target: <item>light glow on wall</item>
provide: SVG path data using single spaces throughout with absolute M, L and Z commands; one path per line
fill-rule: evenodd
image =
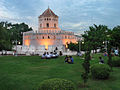
M 25 40 L 25 45 L 28 46 L 30 45 L 30 40 L 28 39 Z
M 49 44 L 50 45 L 54 45 L 54 40 L 52 39 L 40 39 L 36 41 L 40 44 L 38 45 L 45 45 L 45 49 L 48 49 Z

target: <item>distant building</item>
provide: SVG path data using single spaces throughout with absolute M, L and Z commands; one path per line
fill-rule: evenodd
M 49 8 L 43 12 L 38 18 L 38 30 L 36 32 L 32 31 L 24 32 L 23 37 L 23 46 L 33 47 L 39 49 L 40 49 L 41 46 L 43 51 L 44 50 L 55 49 L 57 46 L 59 50 L 59 46 L 60 47 L 62 48 L 66 46 L 68 42 L 69 43 L 71 42 L 75 43 L 79 40 L 77 39 L 81 39 L 79 37 L 75 36 L 73 32 L 65 31 L 61 30 L 58 26 L 58 17 L 55 13 L 54 15 L 54 12 Z

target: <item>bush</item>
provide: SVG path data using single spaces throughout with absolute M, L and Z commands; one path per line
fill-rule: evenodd
M 112 62 L 112 66 L 115 67 L 120 67 L 120 57 L 113 57 Z
M 91 73 L 93 78 L 98 79 L 105 79 L 109 78 L 110 72 L 110 67 L 108 65 L 104 64 L 96 64 L 92 66 L 91 69 Z
M 73 82 L 72 82 L 68 80 L 56 78 L 52 79 L 49 79 L 42 82 L 39 86 L 37 90 L 75 90 L 75 86 L 74 86 Z

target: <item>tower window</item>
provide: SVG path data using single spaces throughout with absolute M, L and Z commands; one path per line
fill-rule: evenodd
M 49 39 L 50 39 L 49 35 L 48 38 Z
M 67 36 L 65 36 L 65 39 L 67 39 Z
M 55 29 L 56 28 L 56 24 L 54 24 Z
M 49 27 L 49 23 L 47 23 L 46 26 Z

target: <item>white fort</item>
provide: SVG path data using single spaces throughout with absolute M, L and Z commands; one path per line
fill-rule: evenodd
M 73 34 L 75 33 L 68 31 L 64 31 L 59 28 L 58 23 L 58 19 L 59 17 L 49 8 L 43 12 L 38 18 L 38 29 L 35 33 L 35 31 L 31 31 L 25 32 L 23 34 L 23 46 L 19 47 L 18 50 L 19 52 L 21 49 L 21 53 L 29 52 L 30 53 L 42 53 L 46 51 L 50 52 L 51 51 L 55 50 L 56 46 L 57 47 L 59 51 L 63 51 L 64 52 L 66 48 L 68 43 L 72 42 L 75 43 L 79 40 L 81 39 L 81 38 Z

